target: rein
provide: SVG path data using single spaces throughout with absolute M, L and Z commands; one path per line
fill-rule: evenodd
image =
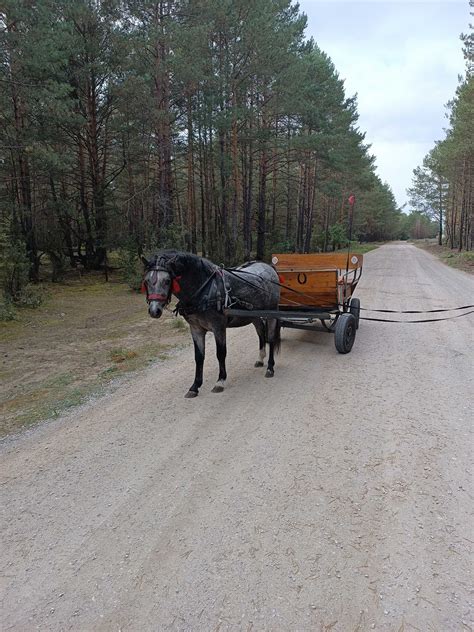
M 183 315 L 198 312 L 203 305 L 193 305 L 192 303 L 203 291 L 216 275 L 221 278 L 224 294 L 224 298 L 220 295 L 218 287 L 215 301 L 218 312 L 222 307 L 226 308 L 230 307 L 229 301 L 242 302 L 237 299 L 232 299 L 224 279 L 223 270 L 259 292 L 269 292 L 239 275 L 243 274 L 260 278 L 258 274 L 239 268 L 227 268 L 215 266 L 212 272 L 186 302 L 180 299 L 174 311 Z M 430 314 L 455 311 L 462 311 L 464 313 L 443 318 L 416 320 L 388 320 L 380 318 L 372 318 L 360 316 L 361 320 L 366 320 L 380 322 L 409 323 L 416 323 L 433 322 L 461 317 L 474 313 L 474 311 L 463 311 L 472 309 L 474 305 L 467 305 L 459 307 L 425 310 L 401 310 L 366 308 L 360 307 L 359 310 L 391 314 Z M 142 282 L 142 291 L 146 293 L 147 304 L 154 300 L 164 302 L 167 306 L 170 302 L 172 294 L 178 294 L 181 290 L 179 283 L 181 276 L 174 277 L 167 268 L 158 265 L 150 268 L 146 271 L 161 271 L 169 274 L 172 281 L 168 295 L 149 293 L 146 282 Z M 305 293 L 285 285 L 280 274 L 278 282 L 267 279 L 272 284 L 288 290 L 302 297 L 308 297 Z M 209 309 L 211 299 L 207 296 L 205 309 Z M 296 301 L 291 301 L 296 307 L 303 306 Z M 251 310 L 251 305 L 245 307 Z
M 381 313 L 396 314 L 434 314 L 455 311 L 472 310 L 474 305 L 465 305 L 465 306 L 427 310 L 403 310 L 381 309 L 359 307 L 358 310 Z M 366 317 L 360 316 L 360 320 L 365 320 L 377 322 L 410 323 L 424 323 L 435 322 L 454 319 L 474 313 L 474 310 L 465 312 L 461 314 L 449 316 L 443 318 L 410 320 L 398 320 Z M 273 284 L 292 292 L 303 297 L 313 298 L 306 294 L 283 284 L 279 274 L 279 282 L 268 280 Z M 252 276 L 258 277 L 258 275 L 245 270 L 239 269 L 238 273 L 245 273 Z M 250 286 L 259 289 L 255 285 L 244 279 L 240 279 Z M 295 301 L 290 301 L 297 307 L 307 306 Z M 232 274 L 238 275 L 234 273 L 232 269 L 225 269 Z M 344 305 L 338 305 L 338 307 L 344 307 Z

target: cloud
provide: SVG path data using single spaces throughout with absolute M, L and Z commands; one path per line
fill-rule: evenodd
M 373 143 L 370 151 L 377 157 L 378 172 L 381 178 L 390 185 L 400 206 L 407 201 L 406 190 L 411 185 L 411 181 L 413 168 L 422 163 L 424 157 L 432 147 L 434 143 L 428 142 L 419 142 L 407 140 L 381 141 L 378 140 Z
M 308 16 L 307 34 L 314 37 L 319 46 L 331 57 L 340 75 L 344 79 L 348 95 L 358 94 L 359 127 L 367 132 L 366 139 L 372 146 L 372 152 L 376 157 L 379 175 L 391 185 L 399 204 L 406 201 L 405 189 L 410 186 L 412 172 L 436 141 L 443 137 L 443 128 L 447 126 L 445 115 L 445 103 L 454 97 L 459 74 L 465 71 L 459 34 L 466 29 L 469 21 L 468 2 L 455 0 L 439 2 L 376 1 L 367 2 L 325 2 L 317 0 L 300 0 L 300 7 Z
M 457 61 L 457 51 L 442 42 L 427 56 L 426 47 L 418 45 L 409 45 L 399 51 L 397 60 L 388 61 L 380 55 L 367 60 L 363 53 L 350 56 L 343 46 L 337 56 L 345 66 L 341 75 L 345 80 L 348 91 L 358 93 L 359 112 L 363 121 L 369 126 L 371 133 L 386 140 L 390 138 L 414 138 L 419 141 L 433 141 L 433 134 L 440 136 L 443 130 L 438 125 L 444 116 L 446 102 L 453 96 L 457 82 L 459 64 L 452 63 L 453 58 Z M 365 70 L 363 74 L 359 73 L 362 66 Z

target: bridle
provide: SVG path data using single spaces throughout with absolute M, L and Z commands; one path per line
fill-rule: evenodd
M 147 269 L 146 273 L 151 272 L 156 272 L 160 271 L 165 272 L 170 276 L 171 281 L 168 295 L 161 294 L 149 293 L 147 284 L 144 279 L 142 283 L 142 292 L 146 294 L 146 299 L 147 303 L 154 301 L 159 301 L 167 305 L 170 303 L 173 293 L 178 294 L 181 290 L 179 283 L 181 276 L 173 276 L 169 269 L 158 265 L 156 265 Z
M 166 305 L 170 304 L 173 285 L 171 282 L 168 295 L 163 294 L 151 293 L 148 292 L 148 286 L 145 280 L 143 280 L 142 285 L 142 289 L 146 294 L 146 300 L 148 304 L 152 301 L 160 301 Z M 151 272 L 156 272 L 160 271 L 165 272 L 170 275 L 171 279 L 174 279 L 171 275 L 169 270 L 163 267 L 159 266 L 154 266 L 149 268 L 146 273 Z

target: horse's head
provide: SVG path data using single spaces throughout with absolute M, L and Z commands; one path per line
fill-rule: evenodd
M 146 294 L 149 315 L 154 318 L 160 318 L 164 308 L 171 300 L 173 276 L 171 269 L 165 260 L 162 260 L 156 256 L 149 261 L 142 257 L 142 260 L 145 265 L 145 274 L 143 282 L 143 287 Z

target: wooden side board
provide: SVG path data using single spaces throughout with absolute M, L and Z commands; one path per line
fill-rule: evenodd
M 288 288 L 281 287 L 280 305 L 287 307 L 301 305 L 319 307 L 327 307 L 337 305 L 338 301 L 338 273 L 336 269 L 331 270 L 312 270 L 306 271 L 280 270 L 279 272 L 282 284 Z M 297 291 L 292 293 L 291 289 Z
M 354 269 L 362 267 L 363 261 L 363 255 L 359 254 L 349 254 L 349 261 L 346 253 L 324 253 L 302 254 L 291 254 L 285 253 L 272 255 L 272 262 L 278 271 L 282 273 L 286 270 L 301 270 L 324 269 L 332 269 L 345 270 L 346 266 L 350 269 Z
M 272 255 L 272 262 L 281 277 L 283 284 L 299 293 L 293 292 L 289 289 L 281 288 L 280 306 L 288 308 L 293 307 L 297 309 L 298 304 L 303 306 L 322 307 L 336 306 L 347 300 L 351 296 L 360 276 L 364 255 L 350 254 L 348 259 L 347 253 L 279 254 Z M 345 275 L 346 267 L 350 271 L 349 275 Z

